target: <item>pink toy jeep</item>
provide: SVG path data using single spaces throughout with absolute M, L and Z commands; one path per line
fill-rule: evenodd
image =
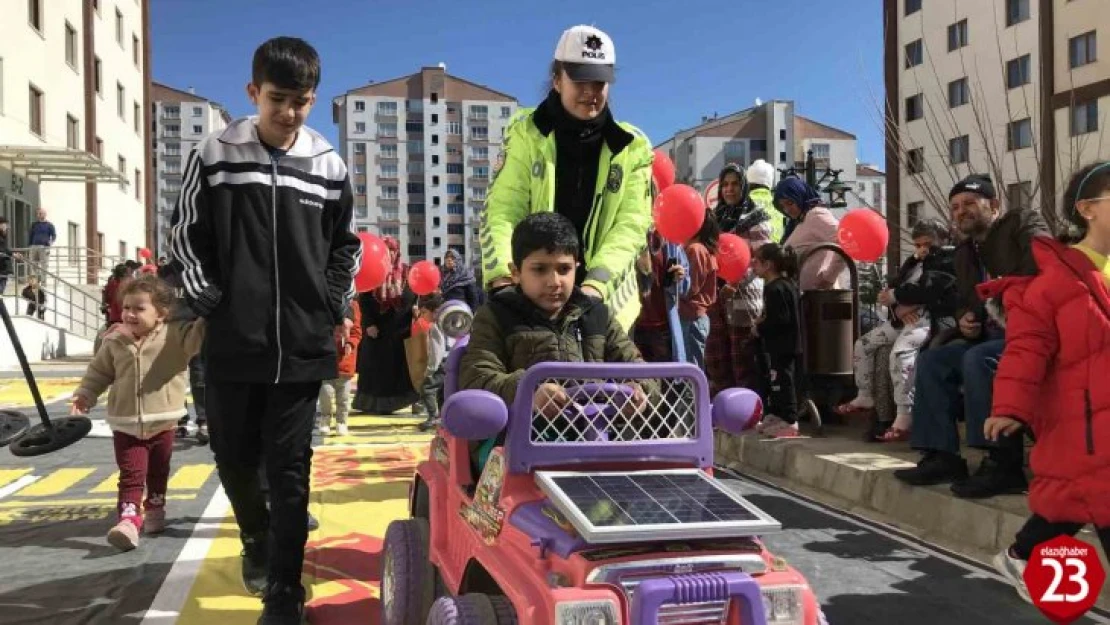
M 705 376 L 689 364 L 542 363 L 526 371 L 512 407 L 486 391 L 456 389 L 458 366 L 467 342 L 463 338 L 448 357 L 442 427 L 431 444 L 430 458 L 419 465 L 411 490 L 411 518 L 389 524 L 382 555 L 381 600 L 383 625 L 640 625 L 671 624 L 816 625 L 825 622 L 814 595 L 803 576 L 766 550 L 757 535 L 781 529 L 779 523 L 712 477 L 714 426 L 737 433 L 759 421 L 759 397 L 745 389 L 726 389 L 710 403 Z M 534 390 L 543 383 L 560 383 L 573 403 L 552 417 L 532 408 Z M 482 441 L 503 436 L 486 458 L 479 477 L 474 451 Z M 637 386 L 647 392 L 646 407 L 631 401 Z

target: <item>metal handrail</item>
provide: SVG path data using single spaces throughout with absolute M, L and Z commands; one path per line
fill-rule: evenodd
M 88 270 L 91 264 L 95 269 L 96 283 L 105 281 L 115 266 L 129 259 L 123 257 L 106 255 L 93 248 L 74 246 L 50 246 L 46 264 L 41 269 L 65 279 L 80 283 L 88 283 Z M 14 248 L 12 251 L 20 254 L 28 267 L 34 266 L 29 262 L 32 258 L 32 247 Z M 27 274 L 21 274 L 17 272 L 15 277 L 20 281 L 25 280 Z
M 22 258 L 13 258 L 13 269 L 18 280 L 14 279 L 9 281 L 6 291 L 0 294 L 14 317 L 26 316 L 27 306 L 31 302 L 23 300 L 21 293 L 27 284 L 26 277 L 30 275 L 40 276 L 40 288 L 46 292 L 47 298 L 44 306 L 46 313 L 42 321 L 88 339 L 93 340 L 104 325 L 104 317 L 100 310 L 100 298 L 90 294 L 81 285 L 75 284 L 48 270 L 32 264 L 22 251 Z M 32 318 L 39 318 L 36 313 Z

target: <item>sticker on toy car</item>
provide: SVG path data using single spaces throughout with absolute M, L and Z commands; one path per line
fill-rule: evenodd
M 504 520 L 504 512 L 498 505 L 505 475 L 505 462 L 503 454 L 500 449 L 495 449 L 490 455 L 475 491 L 473 502 L 460 506 L 460 514 L 467 523 L 477 530 L 487 544 L 492 544 L 501 531 Z

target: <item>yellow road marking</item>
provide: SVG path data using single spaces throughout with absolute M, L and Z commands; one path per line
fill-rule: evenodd
M 181 490 L 195 490 L 199 489 L 204 485 L 215 468 L 214 464 L 194 464 L 192 465 L 185 465 L 178 469 L 171 478 L 168 484 L 167 491 L 172 493 Z
M 19 469 L 0 469 L 0 487 L 6 486 L 27 474 L 32 470 L 29 468 L 21 468 Z
M 67 468 L 57 470 L 35 483 L 21 490 L 18 495 L 25 497 L 40 497 L 58 495 L 73 487 L 74 485 L 94 472 L 94 468 Z
M 104 506 L 113 507 L 116 503 L 116 498 L 89 498 L 85 499 L 51 500 L 43 501 L 36 501 L 16 500 L 0 501 L 0 509 L 29 509 L 46 507 L 85 506 Z M 196 494 L 178 495 L 169 494 L 167 500 L 189 500 L 196 499 Z
M 116 493 L 118 489 L 119 471 L 116 471 L 94 488 L 88 492 L 93 493 Z

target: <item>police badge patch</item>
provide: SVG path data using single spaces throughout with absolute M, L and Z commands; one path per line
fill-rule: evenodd
M 606 186 L 606 190 L 612 193 L 618 192 L 623 181 L 623 170 L 619 164 L 613 164 L 610 168 L 608 175 Z

